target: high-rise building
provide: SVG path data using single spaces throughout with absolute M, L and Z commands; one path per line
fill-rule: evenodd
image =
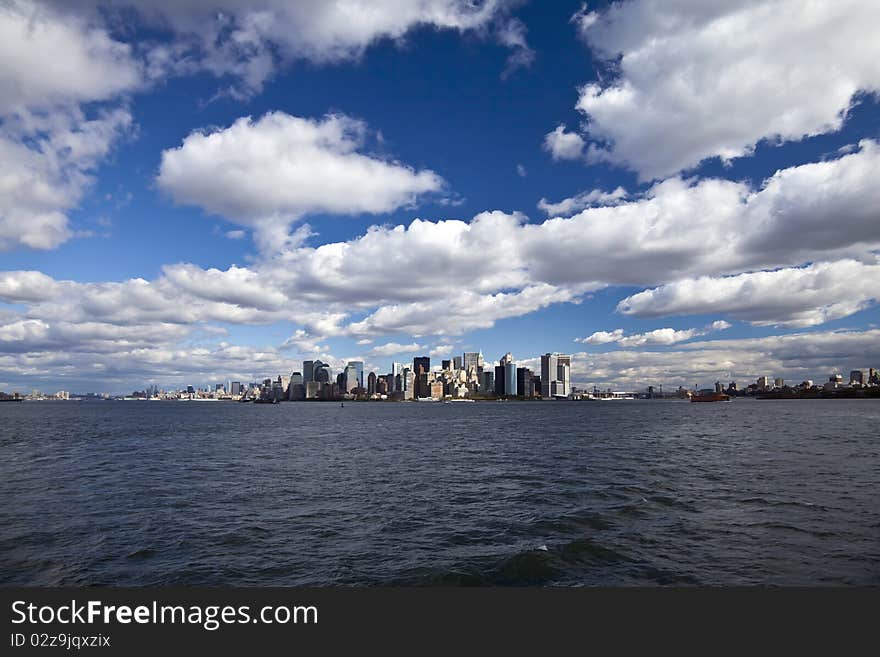
M 367 392 L 370 396 L 377 392 L 377 377 L 375 373 L 371 371 L 367 378 Z
M 862 385 L 868 384 L 868 378 L 862 370 L 852 370 L 850 373 L 850 384 L 856 383 Z
M 447 371 L 452 369 L 452 361 L 450 360 L 442 360 L 441 363 L 441 368 L 443 371 Z
M 504 365 L 505 379 L 505 394 L 512 396 L 516 396 L 518 392 L 517 381 L 517 369 L 516 364 L 511 360 Z
M 482 378 L 480 382 L 480 392 L 484 395 L 490 395 L 494 393 L 495 389 L 495 384 L 494 371 L 490 369 L 491 370 L 484 370 L 482 374 Z
M 484 365 L 483 356 L 481 352 L 463 352 L 462 369 L 469 371 L 472 369 L 482 369 Z
M 571 393 L 571 359 L 570 355 L 559 354 L 557 357 L 557 380 L 562 383 L 561 396 L 568 397 Z
M 314 361 L 310 360 L 303 361 L 303 382 L 307 383 L 314 380 Z
M 426 388 L 422 387 L 423 380 L 422 375 L 430 372 L 430 358 L 427 356 L 413 358 L 413 373 L 415 377 L 415 388 L 412 395 L 417 398 L 430 396 L 430 391 Z
M 241 382 L 233 381 L 231 384 L 231 392 L 232 396 L 240 396 L 243 391 Z
M 506 383 L 505 368 L 502 364 L 495 367 L 494 378 L 494 389 L 495 395 L 501 397 L 506 394 L 506 389 L 505 385 Z
M 766 376 L 761 376 L 756 380 L 756 385 L 759 390 L 765 390 L 769 388 L 769 383 L 770 379 Z
M 356 372 L 356 387 L 363 388 L 364 386 L 364 376 L 363 372 L 364 368 L 364 364 L 363 361 L 351 361 L 347 364 L 347 368 L 353 366 Z
M 456 370 L 461 370 L 462 368 L 463 363 L 462 358 L 461 356 L 454 356 L 453 359 L 453 368 Z
M 777 388 L 783 388 L 784 386 L 784 379 L 782 378 L 778 378 L 778 377 L 774 379 L 774 387 Z
M 551 382 L 556 379 L 557 367 L 557 356 L 554 354 L 547 353 L 541 356 L 541 374 L 542 388 L 541 393 L 543 398 L 549 398 L 551 395 Z
M 547 353 L 541 356 L 541 392 L 543 398 L 558 397 L 567 397 L 571 391 L 570 378 L 571 356 L 555 353 Z
M 525 398 L 533 397 L 535 392 L 533 378 L 533 372 L 529 368 L 523 367 L 518 367 L 516 370 L 516 395 Z
M 330 367 L 326 364 L 319 360 L 314 361 L 313 380 L 319 383 L 330 383 L 331 381 L 332 373 Z
M 401 375 L 403 399 L 413 399 L 415 392 L 415 383 L 416 377 L 414 372 L 406 367 Z

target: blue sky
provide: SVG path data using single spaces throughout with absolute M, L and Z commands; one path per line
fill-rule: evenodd
M 431 352 L 436 359 L 478 348 L 492 361 L 508 351 L 527 364 L 546 351 L 572 352 L 575 382 L 632 387 L 751 380 L 760 375 L 823 379 L 833 371 L 880 365 L 877 166 L 880 162 L 880 50 L 869 32 L 880 16 L 868 3 L 662 3 L 634 0 L 621 3 L 377 2 L 353 17 L 357 3 L 207 2 L 14 2 L 0 6 L 0 187 L 0 387 L 125 391 L 154 382 L 167 387 L 283 373 L 316 356 L 338 366 L 355 357 L 384 373 L 392 362 Z

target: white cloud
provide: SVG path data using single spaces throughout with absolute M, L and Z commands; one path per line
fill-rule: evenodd
M 501 75 L 502 79 L 506 79 L 519 69 L 530 67 L 535 58 L 535 53 L 528 45 L 526 37 L 527 28 L 523 22 L 516 18 L 511 18 L 501 25 L 497 32 L 497 38 L 502 45 L 511 49 L 511 53 L 507 59 L 505 68 Z
M 536 206 L 551 217 L 558 216 L 569 216 L 590 207 L 615 205 L 628 197 L 626 190 L 619 186 L 611 192 L 596 189 L 580 193 L 573 197 L 564 199 L 556 203 L 550 202 L 542 197 Z
M 449 356 L 456 350 L 456 345 L 450 344 L 441 343 L 436 345 L 430 350 L 429 354 L 431 357 L 435 357 L 440 358 L 445 356 Z
M 672 178 L 654 185 L 638 198 L 611 206 L 591 207 L 568 219 L 558 218 L 523 226 L 517 237 L 532 279 L 554 284 L 591 281 L 625 285 L 651 285 L 694 276 L 738 273 L 748 270 L 797 265 L 811 261 L 836 259 L 861 255 L 880 247 L 880 187 L 874 183 L 874 174 L 880 167 L 880 148 L 875 141 L 864 140 L 859 150 L 833 160 L 806 164 L 779 171 L 756 190 L 745 183 L 717 179 L 687 180 Z
M 544 149 L 550 153 L 553 160 L 573 160 L 581 158 L 584 154 L 586 143 L 582 137 L 576 133 L 568 132 L 565 125 L 560 124 L 552 131 L 546 134 L 544 140 L 543 145 Z
M 371 349 L 371 355 L 376 356 L 389 356 L 401 354 L 411 354 L 416 352 L 423 351 L 426 347 L 415 342 L 407 344 L 403 344 L 395 342 L 389 342 L 381 345 L 377 345 Z
M 158 181 L 160 187 L 171 194 L 177 203 L 197 205 L 210 212 L 256 228 L 265 240 L 286 229 L 290 222 L 310 213 L 353 214 L 365 213 L 380 214 L 413 204 L 421 194 L 440 191 L 444 184 L 442 178 L 430 170 L 417 171 L 410 167 L 360 152 L 364 145 L 367 129 L 364 123 L 342 115 L 329 115 L 318 121 L 272 112 L 253 122 L 249 117 L 242 118 L 226 129 L 191 133 L 180 147 L 163 151 Z
M 625 349 L 594 353 L 576 353 L 572 355 L 572 381 L 588 388 L 594 386 L 635 390 L 650 385 L 662 384 L 667 391 L 681 385 L 689 388 L 695 384 L 704 387 L 719 380 L 725 383 L 735 380 L 741 387 L 752 383 L 760 376 L 780 377 L 790 382 L 798 383 L 806 379 L 823 382 L 832 373 L 847 373 L 852 369 L 869 367 L 880 361 L 880 330 L 871 329 L 863 331 L 835 331 L 769 336 L 761 338 L 695 341 L 681 345 L 677 350 L 651 350 Z M 527 366 L 539 367 L 538 358 L 526 361 Z
M 140 68 L 133 58 L 130 46 L 112 39 L 106 30 L 90 24 L 80 17 L 59 15 L 54 8 L 20 0 L 0 3 L 0 115 L 10 115 L 37 109 L 46 109 L 112 99 L 139 86 L 141 78 Z
M 527 176 L 527 171 L 525 166 L 521 164 L 517 164 L 516 166 L 516 170 L 519 177 L 523 177 L 523 178 Z
M 69 109 L 41 116 L 28 115 L 0 118 L 0 252 L 17 248 L 52 249 L 72 237 L 67 212 L 77 205 L 92 182 L 94 171 L 120 137 L 128 132 L 131 126 L 131 116 L 127 110 L 119 109 L 103 113 L 90 121 L 77 109 Z
M 616 4 L 600 14 L 583 10 L 576 15 L 580 33 L 598 55 L 614 61 L 618 75 L 611 82 L 586 84 L 576 106 L 587 118 L 585 137 L 605 147 L 607 159 L 637 170 L 644 179 L 658 178 L 694 167 L 707 157 L 730 159 L 749 154 L 761 139 L 790 141 L 839 129 L 858 92 L 880 90 L 880 44 L 874 29 L 880 22 L 880 3 L 855 0 L 805 3 L 795 0 L 726 2 L 635 0 Z
M 131 8 L 152 30 L 167 33 L 170 39 L 151 44 L 147 54 L 147 72 L 152 79 L 170 75 L 185 75 L 206 71 L 218 77 L 233 76 L 233 85 L 225 92 L 236 97 L 247 96 L 259 91 L 280 66 L 305 59 L 320 65 L 359 58 L 369 46 L 384 38 L 402 42 L 411 30 L 422 26 L 488 35 L 494 24 L 497 40 L 512 50 L 510 67 L 531 53 L 523 38 L 505 17 L 509 3 L 499 0 L 477 3 L 466 0 L 374 0 L 370 2 L 352 2 L 345 0 L 259 0 L 245 4 L 235 0 L 118 0 L 111 3 L 82 0 L 63 7 L 76 18 L 84 11 L 94 22 L 109 16 L 109 22 L 132 22 Z
M 92 181 L 92 174 L 119 138 L 131 129 L 132 117 L 124 107 L 109 107 L 106 101 L 116 101 L 120 95 L 138 88 L 142 75 L 129 46 L 111 38 L 108 32 L 78 17 L 62 16 L 56 8 L 18 0 L 0 3 L 0 252 L 19 248 L 52 249 L 75 235 L 86 236 L 88 232 L 71 230 L 67 213 L 77 205 Z M 85 113 L 82 105 L 100 103 Z
M 612 331 L 598 331 L 585 338 L 576 338 L 575 341 L 580 343 L 594 345 L 599 345 L 619 342 L 624 336 L 624 331 L 621 327 Z
M 704 336 L 712 332 L 724 330 L 731 326 L 727 321 L 719 320 L 704 328 L 695 328 L 679 330 L 671 328 L 661 328 L 638 334 L 625 335 L 624 330 L 619 328 L 612 331 L 598 331 L 585 338 L 575 339 L 575 342 L 591 345 L 599 345 L 615 343 L 621 347 L 626 348 L 658 345 L 656 346 L 670 345 L 690 340 L 696 337 Z
M 853 260 L 815 263 L 804 267 L 745 273 L 728 277 L 703 277 L 680 280 L 627 297 L 618 304 L 618 310 L 625 314 L 645 316 L 661 316 L 691 314 L 724 314 L 759 325 L 774 325 L 801 328 L 815 325 L 850 315 L 869 306 L 880 297 L 880 264 L 870 264 Z

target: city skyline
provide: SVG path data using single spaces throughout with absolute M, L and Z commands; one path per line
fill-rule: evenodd
M 239 3 L 56 2 L 16 0 L 0 5 L 0 26 L 8 53 L 0 73 L 0 391 L 60 390 L 126 392 L 148 385 L 177 386 L 291 374 L 303 360 L 322 361 L 337 375 L 350 362 L 363 362 L 357 380 L 421 356 L 465 363 L 481 350 L 494 369 L 506 352 L 536 373 L 546 352 L 571 355 L 570 386 L 629 389 L 776 378 L 819 381 L 880 364 L 880 188 L 875 184 L 880 166 L 880 49 L 873 35 L 880 7 L 854 0 L 803 7 L 793 2 L 665 8 L 645 0 L 552 3 L 428 0 L 403 11 L 393 3 L 374 2 L 372 21 L 363 21 L 344 3 L 295 4 L 266 0 L 260 12 Z

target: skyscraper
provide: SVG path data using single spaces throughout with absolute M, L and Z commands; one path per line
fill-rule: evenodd
M 463 369 L 467 371 L 471 371 L 471 368 L 478 369 L 482 368 L 484 364 L 483 360 L 483 356 L 481 352 L 464 352 L 463 357 Z
M 505 385 L 506 381 L 505 372 L 505 368 L 503 365 L 499 365 L 494 368 L 494 389 L 495 395 L 501 397 L 506 394 Z
M 415 386 L 413 393 L 415 398 L 430 396 L 430 391 L 426 389 L 422 389 L 422 384 L 423 380 L 421 375 L 426 374 L 430 372 L 430 358 L 427 356 L 413 358 L 413 370 Z
M 331 371 L 329 365 L 325 364 L 319 360 L 314 361 L 313 380 L 320 383 L 329 383 L 331 380 Z
M 461 370 L 462 368 L 462 357 L 460 356 L 454 356 L 453 361 L 453 368 L 456 370 Z
M 356 383 L 355 387 L 364 388 L 364 382 L 363 371 L 364 365 L 363 361 L 349 361 L 346 369 L 349 367 L 354 367 L 356 373 L 355 377 Z M 350 381 L 349 383 L 346 385 L 350 385 Z
M 541 394 L 543 398 L 550 398 L 551 394 L 552 382 L 556 380 L 557 371 L 558 371 L 556 354 L 547 353 L 541 356 Z
M 568 397 L 571 392 L 571 359 L 570 355 L 558 354 L 557 357 L 557 380 L 561 382 L 561 396 Z
M 359 380 L 359 373 L 358 368 L 355 362 L 349 362 L 343 372 L 343 379 L 340 384 L 344 387 L 344 393 L 350 393 L 361 387 Z
M 571 382 L 570 377 L 571 359 L 570 355 L 554 353 L 547 353 L 541 356 L 541 393 L 543 398 L 560 397 L 567 397 L 571 391 Z
M 307 383 L 314 380 L 314 361 L 310 360 L 303 361 L 303 382 Z
M 515 363 L 512 359 L 504 365 L 505 390 L 505 394 L 511 396 L 517 395 L 517 368 Z

